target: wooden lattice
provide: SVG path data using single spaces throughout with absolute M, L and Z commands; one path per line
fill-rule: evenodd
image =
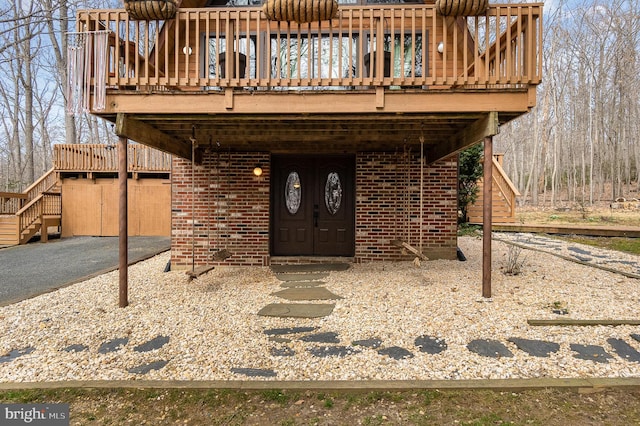
M 435 4 L 437 12 L 444 16 L 475 16 L 484 14 L 488 7 L 488 0 L 436 0 Z
M 124 0 L 125 9 L 128 13 L 130 18 L 134 20 L 163 20 L 172 19 L 175 15 L 178 8 L 178 0 Z
M 267 0 L 263 6 L 263 10 L 269 20 L 284 21 L 291 21 L 299 23 L 305 23 L 329 20 L 335 17 L 338 11 L 338 3 L 334 0 Z

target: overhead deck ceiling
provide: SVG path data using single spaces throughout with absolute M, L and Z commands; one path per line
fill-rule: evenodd
M 513 118 L 512 114 L 484 113 L 391 114 L 268 114 L 254 115 L 160 114 L 121 114 L 105 118 L 115 121 L 117 134 L 188 159 L 191 159 L 191 144 L 194 139 L 197 148 L 213 147 L 233 151 L 257 151 L 279 153 L 305 153 L 328 154 L 353 153 L 364 151 L 392 151 L 408 147 L 418 148 L 423 141 L 427 162 L 434 162 L 497 133 L 499 125 Z

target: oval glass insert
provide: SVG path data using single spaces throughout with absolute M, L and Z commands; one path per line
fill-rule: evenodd
M 325 186 L 325 204 L 327 209 L 330 214 L 335 215 L 339 210 L 341 205 L 342 195 L 342 189 L 340 180 L 339 176 L 337 172 L 332 172 L 328 174 L 327 179 Z
M 301 204 L 301 185 L 299 176 L 297 172 L 293 171 L 288 176 L 285 187 L 285 201 L 287 209 L 290 214 L 296 214 L 298 211 Z

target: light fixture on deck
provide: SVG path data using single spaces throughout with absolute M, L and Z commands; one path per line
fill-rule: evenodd
M 253 174 L 257 177 L 259 177 L 263 174 L 263 170 L 260 165 L 257 165 L 253 170 Z
M 444 44 L 441 40 L 441 43 L 440 41 L 437 47 L 437 51 L 442 54 L 444 50 Z
M 192 48 L 189 46 L 184 46 L 182 50 L 184 55 L 191 55 L 192 53 Z

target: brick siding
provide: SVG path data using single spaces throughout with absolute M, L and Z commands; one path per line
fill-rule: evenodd
M 192 251 L 195 267 L 215 263 L 211 257 L 220 250 L 227 249 L 233 256 L 221 263 L 229 265 L 269 265 L 270 157 L 268 153 L 205 152 L 202 165 L 196 165 L 192 173 L 190 161 L 174 158 L 172 172 L 172 269 L 187 269 L 192 267 Z M 356 155 L 356 247 L 355 260 L 359 262 L 399 260 L 412 258 L 390 244 L 390 240 L 400 239 L 416 247 L 420 245 L 420 171 L 419 156 L 414 152 L 387 153 L 365 152 Z M 422 248 L 429 258 L 456 258 L 457 201 L 457 162 L 455 157 L 424 168 Z M 264 174 L 259 177 L 254 176 L 253 169 L 260 163 Z
M 172 173 L 172 269 L 186 269 L 191 267 L 193 249 L 195 266 L 217 263 L 211 261 L 212 256 L 220 250 L 227 249 L 233 255 L 223 264 L 248 265 L 268 265 L 269 248 L 269 153 L 227 153 L 205 152 L 202 165 L 196 165 L 194 170 L 195 184 L 195 201 L 192 197 L 192 177 L 191 162 L 174 157 Z M 259 164 L 263 168 L 264 174 L 257 178 L 253 173 L 253 169 Z M 195 206 L 195 216 L 192 223 L 192 206 Z
M 356 168 L 356 258 L 358 262 L 413 259 L 413 255 L 403 255 L 400 249 L 390 244 L 391 239 L 401 240 L 417 248 L 420 244 L 420 168 L 419 153 L 407 151 L 398 153 L 371 152 L 358 154 Z M 457 243 L 457 156 L 436 163 L 424 168 L 422 249 L 430 259 L 442 258 L 455 259 Z

